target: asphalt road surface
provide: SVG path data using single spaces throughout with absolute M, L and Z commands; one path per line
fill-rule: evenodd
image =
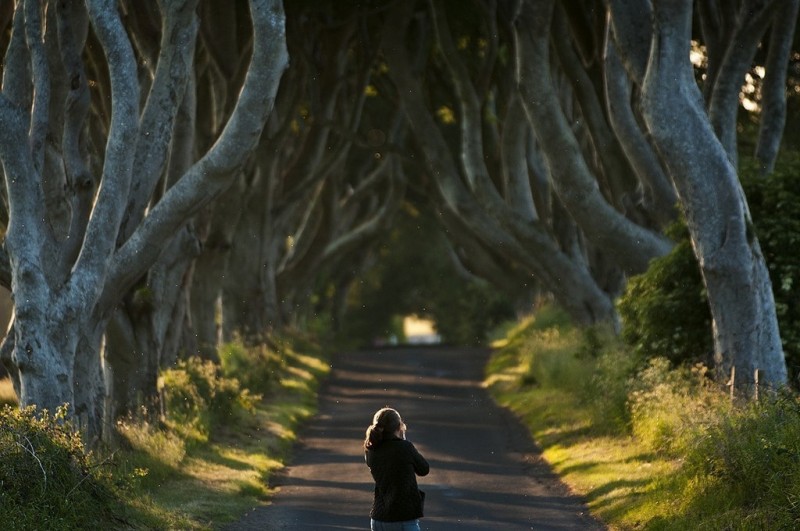
M 605 528 L 590 517 L 580 498 L 573 497 L 542 460 L 524 428 L 511 414 L 495 405 L 480 384 L 488 352 L 484 349 L 424 347 L 396 347 L 342 354 L 334 357 L 332 373 L 321 390 L 319 414 L 304 429 L 290 465 L 276 482 L 279 490 L 269 505 L 251 510 L 242 520 L 227 528 L 232 531 L 249 530 L 368 530 L 373 484 L 363 456 L 362 441 L 375 410 L 387 405 L 398 409 L 408 427 L 407 437 L 430 463 L 430 474 L 417 480 L 426 493 L 425 516 L 421 521 L 423 531 L 477 530 L 597 530 Z

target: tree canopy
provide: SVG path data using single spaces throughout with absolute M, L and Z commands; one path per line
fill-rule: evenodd
M 2 89 L 0 96 L 0 157 L 4 182 L 0 212 L 5 238 L 0 264 L 0 282 L 13 293 L 16 314 L 0 351 L 23 403 L 52 409 L 67 401 L 90 434 L 99 435 L 115 416 L 157 397 L 157 373 L 184 352 L 213 356 L 218 342 L 241 334 L 253 340 L 286 326 L 345 322 L 352 291 L 380 259 L 400 215 L 411 207 L 431 213 L 441 260 L 474 286 L 490 286 L 517 308 L 549 296 L 581 323 L 620 323 L 613 303 L 631 275 L 641 273 L 675 246 L 663 230 L 682 212 L 709 300 L 717 373 L 724 379 L 735 368 L 737 389 L 749 394 L 756 369 L 765 384 L 779 388 L 787 378 L 768 270 L 738 177 L 739 159 L 751 151 L 762 174 L 770 174 L 780 151 L 787 114 L 797 100 L 797 0 L 657 0 L 635 3 L 618 0 L 363 1 L 359 2 L 254 0 L 225 3 L 207 1 L 18 0 L 0 5 Z M 413 265 L 392 275 L 412 278 Z

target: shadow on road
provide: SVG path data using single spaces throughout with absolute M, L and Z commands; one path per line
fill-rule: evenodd
M 227 530 L 285 530 L 368 529 L 373 483 L 363 457 L 362 441 L 373 412 L 387 404 L 399 410 L 409 428 L 407 435 L 431 464 L 431 473 L 418 482 L 427 493 L 425 517 L 421 526 L 426 530 L 582 530 L 605 529 L 588 515 L 582 500 L 574 497 L 542 461 L 525 428 L 510 414 L 496 405 L 481 386 L 488 350 L 438 347 L 393 347 L 336 355 L 334 368 L 320 395 L 320 411 L 303 432 L 292 463 L 277 480 L 278 492 L 269 506 L 255 508 Z

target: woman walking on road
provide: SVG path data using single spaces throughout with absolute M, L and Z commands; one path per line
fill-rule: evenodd
M 410 441 L 405 440 L 406 427 L 397 411 L 386 406 L 375 413 L 372 424 L 367 429 L 364 444 L 366 462 L 375 482 L 374 500 L 370 514 L 372 531 L 420 531 L 419 519 L 423 516 L 424 493 L 418 489 L 416 476 L 426 476 L 429 471 L 429 464 Z

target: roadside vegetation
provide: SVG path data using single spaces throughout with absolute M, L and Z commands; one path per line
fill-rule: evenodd
M 64 411 L 42 416 L 16 407 L 8 379 L 0 383 L 0 398 L 6 403 L 0 411 L 0 511 L 4 528 L 63 530 L 91 528 L 124 529 L 212 529 L 234 520 L 270 495 L 270 477 L 287 462 L 299 425 L 316 411 L 316 386 L 329 369 L 324 352 L 315 344 L 294 334 L 253 348 L 237 341 L 223 345 L 219 351 L 220 363 L 192 357 L 163 372 L 160 379 L 164 414 L 155 419 L 132 417 L 117 424 L 115 444 L 89 452 L 65 418 Z
M 677 224 L 668 231 L 677 244 L 671 253 L 653 261 L 647 273 L 631 278 L 617 304 L 623 331 L 618 335 L 606 328 L 574 328 L 566 314 L 549 306 L 503 333 L 487 369 L 486 385 L 498 402 L 511 409 L 526 422 L 546 459 L 573 490 L 586 498 L 589 508 L 613 529 L 681 530 L 686 529 L 737 530 L 790 529 L 800 528 L 800 399 L 795 388 L 759 391 L 757 400 L 733 399 L 724 379 L 711 374 L 711 318 L 700 275 L 684 226 Z M 797 338 L 800 331 L 797 304 L 800 275 L 793 250 L 800 232 L 796 210 L 800 193 L 796 178 L 800 165 L 796 157 L 786 157 L 769 178 L 757 178 L 753 166 L 745 168 L 743 183 L 754 213 L 755 229 L 768 262 L 791 381 L 797 383 L 800 361 Z
M 748 404 L 733 404 L 725 390 L 709 379 L 704 365 L 674 367 L 667 358 L 638 356 L 612 335 L 599 330 L 580 330 L 570 325 L 566 316 L 550 307 L 518 325 L 497 346 L 487 370 L 486 384 L 498 402 L 514 411 L 526 423 L 547 460 L 573 491 L 585 497 L 590 509 L 613 529 L 647 529 L 670 530 L 695 529 L 792 529 L 800 525 L 800 403 L 793 393 L 779 394 Z

